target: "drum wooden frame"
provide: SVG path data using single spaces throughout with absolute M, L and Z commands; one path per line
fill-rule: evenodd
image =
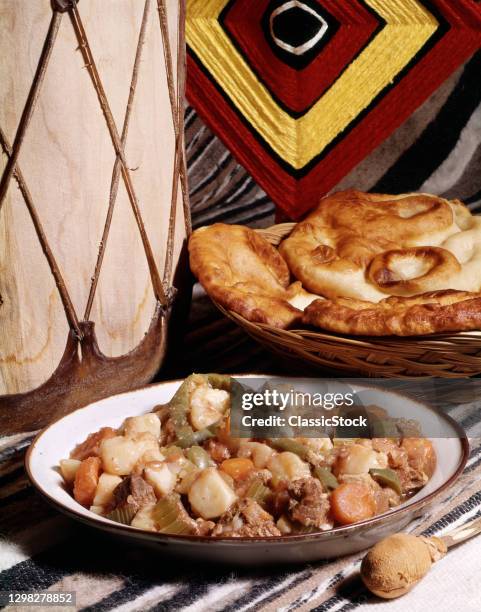
M 165 359 L 167 328 L 182 271 L 186 276 L 185 244 L 191 228 L 186 179 L 183 120 L 185 79 L 185 0 L 101 0 L 41 0 L 32 3 L 15 0 L 1 0 L 5 66 L 1 74 L 5 97 L 0 100 L 0 148 L 3 152 L 0 191 L 0 393 L 0 435 L 35 430 L 67 412 L 108 395 L 136 388 L 151 380 Z M 69 165 L 63 182 L 62 166 L 49 168 L 48 136 Z M 87 224 L 81 230 L 73 226 L 90 214 L 98 221 L 98 230 Z M 38 278 L 37 269 L 44 269 L 44 278 Z M 78 132 L 68 132 L 72 123 Z M 58 193 L 68 183 L 65 194 Z
M 412 338 L 408 337 L 358 337 L 337 335 L 312 328 L 284 330 L 275 328 L 262 324 L 252 323 L 241 316 L 216 304 L 218 308 L 257 341 L 273 352 L 281 356 L 319 369 L 375 377 L 407 378 L 425 376 L 456 378 L 481 374 L 481 332 L 463 332 Z M 295 223 L 283 223 L 266 229 L 256 230 L 273 245 L 277 246 L 293 229 Z

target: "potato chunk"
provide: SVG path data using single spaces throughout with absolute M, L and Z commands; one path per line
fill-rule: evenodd
M 325 437 L 317 438 L 297 438 L 297 440 L 316 453 L 323 454 L 329 453 L 333 446 L 332 442 L 329 437 Z
M 131 523 L 131 526 L 148 531 L 156 531 L 155 521 L 154 520 L 152 514 L 155 504 L 151 504 L 142 507 L 136 514 Z
M 178 481 L 175 489 L 177 493 L 183 494 L 187 494 L 189 491 L 193 483 L 197 478 L 200 475 L 201 469 L 199 468 L 190 461 L 186 461 L 182 468 L 178 474 Z
M 268 462 L 267 467 L 277 480 L 281 480 L 292 481 L 301 478 L 307 478 L 311 476 L 309 465 L 300 459 L 300 457 L 294 453 L 286 451 L 273 456 Z
M 350 474 L 363 474 L 368 473 L 370 469 L 377 468 L 383 468 L 387 467 L 387 456 L 383 453 L 378 453 L 372 449 L 359 444 L 353 444 L 343 453 L 339 456 L 333 470 L 335 475 Z
M 275 453 L 274 449 L 266 444 L 258 442 L 241 440 L 240 447 L 238 453 L 238 457 L 248 457 L 252 459 L 254 466 L 258 469 L 262 469 L 266 467 L 270 459 Z
M 189 501 L 194 512 L 204 519 L 216 518 L 222 514 L 236 501 L 237 497 L 235 493 L 229 486 L 218 472 L 216 468 L 211 467 L 204 470 L 191 486 L 188 496 Z
M 153 435 L 158 440 L 160 436 L 161 428 L 160 418 L 154 413 L 139 415 L 141 416 L 130 417 L 125 420 L 124 428 L 125 434 L 128 437 L 140 433 L 147 432 Z
M 144 475 L 145 479 L 153 488 L 157 497 L 159 498 L 167 495 L 171 493 L 176 485 L 177 477 L 164 461 L 163 463 L 155 463 L 146 467 L 144 471 Z
M 96 490 L 95 496 L 93 502 L 93 506 L 103 506 L 108 504 L 112 498 L 114 489 L 123 481 L 119 476 L 104 473 L 100 475 Z
M 196 430 L 201 430 L 206 428 L 220 420 L 228 407 L 230 397 L 228 392 L 226 391 L 205 386 L 198 386 L 193 391 L 190 398 L 190 420 L 192 427 Z
M 160 462 L 164 461 L 166 457 L 161 451 L 159 447 L 154 448 L 148 448 L 141 457 L 140 460 L 141 463 L 146 464 L 150 462 L 156 462 L 154 461 Z
M 76 472 L 81 463 L 81 460 L 71 459 L 60 460 L 60 467 L 61 473 L 66 483 L 70 484 L 74 482 Z
M 120 476 L 130 474 L 138 460 L 149 450 L 154 450 L 158 449 L 158 444 L 152 436 L 144 433 L 145 434 L 137 434 L 135 438 L 119 436 L 103 440 L 100 446 L 100 456 L 102 460 L 103 470 L 111 474 Z

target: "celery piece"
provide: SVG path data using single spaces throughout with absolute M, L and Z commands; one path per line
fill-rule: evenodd
M 168 405 L 169 407 L 169 413 L 176 430 L 184 425 L 188 425 L 188 413 L 190 406 L 189 402 L 191 382 L 191 377 L 187 377 L 171 399 Z
M 176 430 L 177 436 L 174 442 L 176 446 L 185 449 L 201 443 L 210 438 L 216 436 L 212 428 L 206 428 L 202 430 L 194 432 L 190 425 L 185 425 Z
M 223 390 L 230 392 L 232 384 L 232 380 L 231 376 L 222 374 L 210 373 L 205 375 L 209 383 L 213 388 Z
M 202 471 L 188 459 L 183 465 L 179 473 L 179 481 L 176 486 L 175 490 L 179 493 L 187 495 L 193 483 Z
M 187 448 L 195 444 L 194 430 L 190 426 L 186 424 L 176 429 L 176 438 L 174 442 L 175 445 L 183 449 Z
M 217 430 L 217 426 L 215 425 L 210 426 L 210 427 L 194 432 L 194 443 L 197 445 L 201 443 L 210 438 L 215 437 Z
M 131 506 L 128 505 L 120 507 L 116 508 L 106 515 L 106 519 L 107 518 L 116 522 L 121 523 L 129 526 L 137 511 Z
M 387 486 L 391 488 L 400 495 L 402 494 L 402 489 L 400 481 L 397 473 L 393 470 L 389 468 L 373 468 L 369 470 L 371 476 L 375 481 L 384 486 Z
M 299 456 L 302 460 L 307 460 L 309 449 L 301 443 L 291 439 L 287 438 L 270 438 L 269 441 L 272 447 L 277 450 L 287 452 L 291 452 Z
M 174 455 L 183 455 L 183 449 L 182 449 L 174 444 L 172 444 L 172 445 L 160 448 L 160 452 L 167 458 L 168 458 Z
M 264 507 L 267 503 L 272 494 L 270 490 L 263 482 L 260 478 L 255 478 L 250 485 L 246 492 L 245 496 L 254 500 L 261 506 Z
M 369 421 L 371 433 L 371 438 L 391 438 L 400 439 L 400 433 L 397 428 L 395 420 L 391 418 L 385 418 L 381 419 L 374 417 L 369 416 Z
M 195 445 L 189 448 L 186 454 L 188 459 L 199 468 L 202 469 L 215 466 L 216 464 L 205 450 L 199 446 Z
M 283 535 L 287 534 L 292 533 L 293 529 L 292 523 L 291 522 L 285 515 L 281 515 L 281 516 L 276 523 L 277 528 L 280 530 Z
M 318 478 L 321 483 L 325 489 L 332 490 L 336 489 L 339 485 L 338 481 L 329 468 L 320 466 L 316 466 L 313 471 L 316 478 Z
M 318 530 L 315 526 L 308 526 L 302 525 L 299 523 L 295 521 L 291 522 L 292 527 L 292 531 L 291 533 L 298 535 L 302 535 L 312 533 Z
M 190 518 L 181 502 L 179 495 L 172 494 L 159 500 L 154 507 L 152 511 L 152 517 L 155 523 L 157 530 L 162 533 L 179 535 L 188 534 L 192 534 L 195 530 L 195 522 Z

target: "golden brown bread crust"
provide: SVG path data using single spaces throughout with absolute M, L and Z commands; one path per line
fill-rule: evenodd
M 386 251 L 376 256 L 369 265 L 367 272 L 368 277 L 374 285 L 394 295 L 418 295 L 425 292 L 424 287 L 426 281 L 432 286 L 448 288 L 451 279 L 461 272 L 461 265 L 453 254 L 444 248 L 423 246 L 403 249 Z M 402 278 L 398 270 L 415 266 L 417 275 L 413 278 Z
M 253 322 L 262 323 L 281 328 L 289 327 L 301 320 L 303 311 L 291 305 L 288 300 L 302 297 L 306 295 L 299 282 L 289 286 L 290 275 L 287 265 L 276 249 L 252 229 L 242 226 L 218 223 L 195 230 L 189 239 L 190 266 L 193 272 L 209 295 L 220 304 Z
M 460 201 L 449 201 L 429 194 L 406 194 L 395 196 L 349 190 L 332 194 L 322 199 L 317 209 L 295 227 L 290 236 L 281 243 L 279 249 L 294 276 L 310 291 L 331 298 L 341 296 L 377 302 L 389 295 L 415 295 L 423 292 L 451 288 L 473 291 L 481 291 L 481 276 L 472 272 L 479 260 L 478 251 L 461 247 L 464 241 L 481 245 L 481 232 L 475 229 L 476 219 Z M 457 258 L 460 253 L 464 259 L 460 263 Z M 457 235 L 458 239 L 454 243 L 450 238 Z M 471 261 L 475 255 L 478 261 Z
M 413 297 L 388 297 L 377 303 L 347 298 L 339 298 L 331 300 L 315 300 L 304 311 L 303 322 L 332 332 L 352 335 L 385 336 L 389 335 L 404 336 L 424 335 L 462 331 L 481 330 L 481 293 L 447 290 L 427 293 Z
M 319 207 L 303 222 L 299 223 L 280 247 L 281 254 L 258 233 L 244 226 L 217 224 L 196 230 L 190 238 L 189 247 L 191 268 L 209 295 L 220 304 L 253 322 L 280 328 L 288 328 L 303 323 L 346 334 L 379 336 L 388 335 L 408 336 L 481 329 L 481 218 L 473 216 L 462 203 L 424 194 L 411 194 L 396 196 L 369 194 L 351 190 L 323 198 Z M 289 266 L 297 278 L 318 294 L 307 293 L 299 282 L 290 284 Z M 319 294 L 331 297 L 326 301 L 319 300 Z

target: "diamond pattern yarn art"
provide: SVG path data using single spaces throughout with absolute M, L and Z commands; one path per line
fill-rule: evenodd
M 296 219 L 311 208 L 356 165 L 396 129 L 461 64 L 481 45 L 481 4 L 470 0 L 278 0 L 187 0 L 188 77 L 187 94 L 190 102 L 208 125 L 221 139 L 284 213 Z

